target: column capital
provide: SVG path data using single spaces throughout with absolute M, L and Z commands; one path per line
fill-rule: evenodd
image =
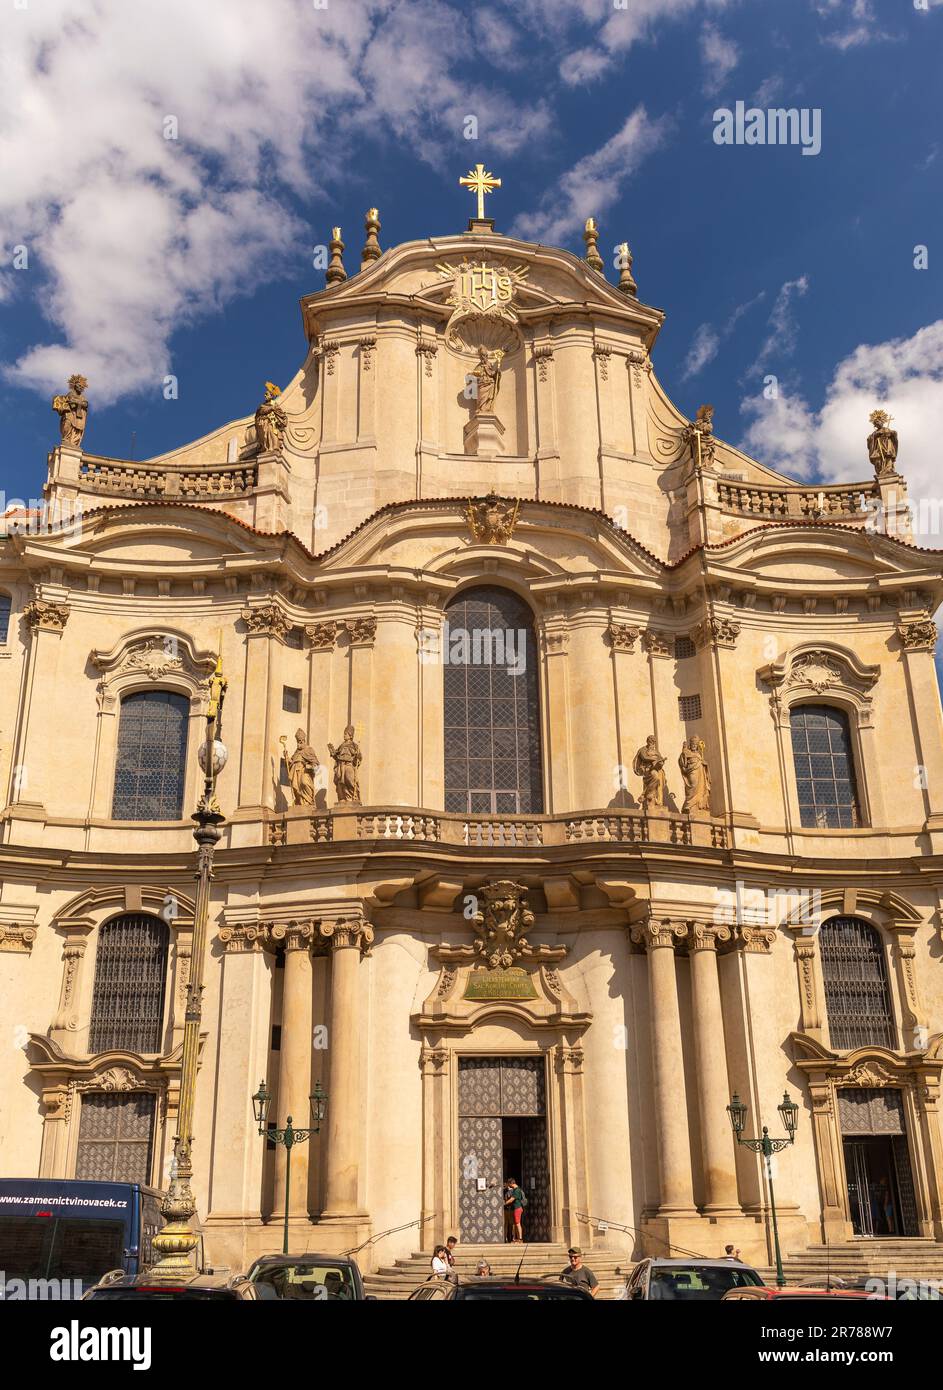
M 240 615 L 247 628 L 249 636 L 274 636 L 284 640 L 288 633 L 291 625 L 287 617 L 279 605 L 272 600 L 256 606 L 243 608 Z
M 23 613 L 31 632 L 42 631 L 49 631 L 61 634 L 65 626 L 71 611 L 69 605 L 50 602 L 36 597 L 24 606 Z
M 321 920 L 318 927 L 319 937 L 335 951 L 345 949 L 356 948 L 364 955 L 368 954 L 374 939 L 374 930 L 371 924 L 357 918 L 332 920 Z
M 282 945 L 286 951 L 299 951 L 309 949 L 315 937 L 315 923 L 311 920 L 292 920 L 287 922 L 270 925 L 267 929 L 271 942 L 276 945 Z
M 304 631 L 311 649 L 315 651 L 333 651 L 336 644 L 337 634 L 342 625 L 338 620 L 330 620 L 305 625 Z
M 704 951 L 716 951 L 721 943 L 725 943 L 731 940 L 733 931 L 727 926 L 695 922 L 688 924 L 687 943 L 689 952 Z
M 644 922 L 634 925 L 630 930 L 630 937 L 633 943 L 642 946 L 645 951 L 661 948 L 671 948 L 688 936 L 689 930 L 694 924 L 679 920 L 650 918 Z
M 770 953 L 777 934 L 776 929 L 738 924 L 734 929 L 734 938 L 737 946 L 747 953 L 766 954 Z

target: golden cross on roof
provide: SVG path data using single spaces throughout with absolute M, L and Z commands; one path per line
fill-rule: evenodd
M 479 221 L 485 218 L 484 200 L 485 195 L 500 187 L 502 182 L 500 178 L 495 178 L 493 174 L 486 171 L 483 164 L 478 163 L 467 175 L 459 179 L 459 183 L 477 195 L 477 215 Z

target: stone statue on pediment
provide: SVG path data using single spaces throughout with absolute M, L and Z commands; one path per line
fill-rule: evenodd
M 692 461 L 701 469 L 712 469 L 714 465 L 715 451 L 715 442 L 713 434 L 713 405 L 705 404 L 698 408 L 695 419 L 684 430 L 684 439 L 690 449 Z
M 286 413 L 278 402 L 280 388 L 272 382 L 265 382 L 265 397 L 255 414 L 255 430 L 260 453 L 274 452 L 280 449 L 288 421 Z
M 898 452 L 898 432 L 889 428 L 892 418 L 885 410 L 877 409 L 870 414 L 870 421 L 875 427 L 867 439 L 868 455 L 878 477 L 896 472 L 896 464 Z

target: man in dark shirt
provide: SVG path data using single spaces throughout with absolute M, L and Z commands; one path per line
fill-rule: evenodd
M 598 1291 L 598 1281 L 594 1273 L 584 1265 L 582 1252 L 579 1247 L 571 1247 L 568 1251 L 570 1263 L 562 1272 L 560 1276 L 561 1280 L 586 1291 L 595 1299 Z

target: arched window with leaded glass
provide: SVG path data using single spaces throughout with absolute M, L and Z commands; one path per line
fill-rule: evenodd
M 169 929 L 161 919 L 147 914 L 126 914 L 104 923 L 98 934 L 89 1044 L 92 1054 L 116 1048 L 147 1055 L 161 1051 L 169 940 Z
M 121 701 L 112 817 L 117 820 L 138 821 L 179 820 L 183 812 L 189 700 L 184 696 L 164 689 L 130 693 Z
M 861 824 L 857 786 L 847 713 L 840 708 L 824 705 L 803 704 L 793 707 L 790 714 L 791 734 L 801 823 L 802 827 L 825 829 L 854 828 Z
M 538 814 L 544 810 L 536 640 L 530 608 L 514 594 L 501 588 L 478 587 L 467 590 L 448 605 L 442 643 L 444 678 L 445 810 L 461 814 Z
M 885 957 L 880 935 L 868 922 L 856 917 L 835 917 L 823 922 L 820 931 L 820 949 L 830 1041 L 833 1049 L 843 1051 L 873 1045 L 894 1049 L 895 1044 Z

